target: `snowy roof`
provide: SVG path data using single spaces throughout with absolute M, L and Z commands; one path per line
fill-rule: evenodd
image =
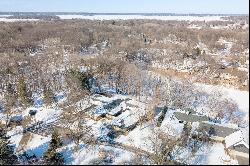
M 124 114 L 122 114 L 117 117 L 113 119 L 112 124 L 116 126 L 120 126 L 125 125 L 123 126 L 128 127 L 134 124 L 136 124 L 137 120 L 138 122 L 139 116 L 139 115 L 135 113 L 136 112 L 128 109 L 127 110 L 122 113 Z
M 249 153 L 249 147 L 244 141 L 240 141 L 240 142 L 236 144 L 229 147 L 229 149 L 235 150 L 241 152 L 250 154 Z
M 225 137 L 226 148 L 227 148 L 243 140 L 243 136 L 241 131 L 239 130 Z

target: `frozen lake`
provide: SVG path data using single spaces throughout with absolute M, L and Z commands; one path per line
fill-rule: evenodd
M 224 20 L 220 17 L 222 16 L 154 16 L 136 15 L 89 15 L 91 16 L 83 15 L 56 15 L 58 16 L 62 19 L 81 19 L 100 20 L 124 20 L 137 19 L 141 19 L 160 20 L 168 20 L 187 21 L 212 21 L 219 20 L 223 21 Z
M 221 17 L 223 16 L 160 16 L 154 15 L 150 16 L 142 15 L 118 15 L 120 14 L 110 15 L 111 14 L 103 15 L 99 14 L 97 15 L 56 15 L 62 19 L 80 19 L 99 20 L 129 20 L 138 19 L 157 20 L 167 20 L 186 21 L 206 21 L 204 22 L 213 21 L 226 21 Z M 6 18 L 12 15 L 0 15 L 0 22 L 7 22 L 26 21 L 39 21 L 39 19 L 10 19 Z
M 10 19 L 2 17 L 2 15 L 0 15 L 0 22 L 13 22 L 26 21 L 39 21 L 39 19 Z

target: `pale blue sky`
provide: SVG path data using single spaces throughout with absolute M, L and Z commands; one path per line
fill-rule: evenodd
M 200 13 L 233 14 L 249 14 L 249 0 L 0 0 L 0 11 L 19 11 L 42 12 L 98 12 L 96 13 L 105 12 L 110 12 L 108 13 L 116 12 L 125 13 L 125 12 L 132 13 L 130 12 L 145 13 L 155 13 L 159 12 L 164 13 Z

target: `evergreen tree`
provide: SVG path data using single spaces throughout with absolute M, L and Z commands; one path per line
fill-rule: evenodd
M 15 92 L 15 89 L 13 85 L 9 83 L 7 85 L 7 93 L 12 94 L 16 93 Z
M 45 164 L 58 165 L 62 165 L 64 163 L 64 159 L 61 153 L 57 152 L 57 149 L 62 146 L 62 142 L 57 131 L 55 130 L 52 135 L 52 137 L 49 147 L 47 151 L 44 155 L 44 158 Z
M 43 94 L 44 96 L 44 103 L 46 104 L 50 104 L 54 101 L 53 100 L 54 95 L 52 90 L 50 89 L 52 88 L 46 87 L 45 86 Z
M 18 83 L 18 94 L 19 98 L 24 105 L 26 105 L 31 104 L 32 100 L 31 99 L 32 94 L 29 92 L 28 91 L 25 83 L 23 79 L 20 79 Z
M 196 56 L 197 56 L 201 55 L 201 51 L 200 48 L 197 47 L 195 50 L 196 52 Z
M 17 164 L 18 159 L 16 155 L 14 154 L 14 150 L 12 146 L 10 145 L 10 141 L 8 140 L 6 136 L 6 132 L 2 129 L 0 131 L 0 165 L 8 165 Z
M 189 123 L 185 123 L 183 128 L 182 135 L 182 145 L 187 145 L 187 141 L 188 142 L 192 127 Z

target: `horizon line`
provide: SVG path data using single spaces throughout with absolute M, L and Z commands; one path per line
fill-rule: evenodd
M 0 13 L 74 13 L 78 14 L 76 13 L 95 14 L 167 14 L 184 15 L 190 14 L 197 15 L 249 15 L 249 13 L 192 13 L 188 13 L 168 12 L 85 12 L 81 11 L 77 12 L 63 11 L 0 11 Z

